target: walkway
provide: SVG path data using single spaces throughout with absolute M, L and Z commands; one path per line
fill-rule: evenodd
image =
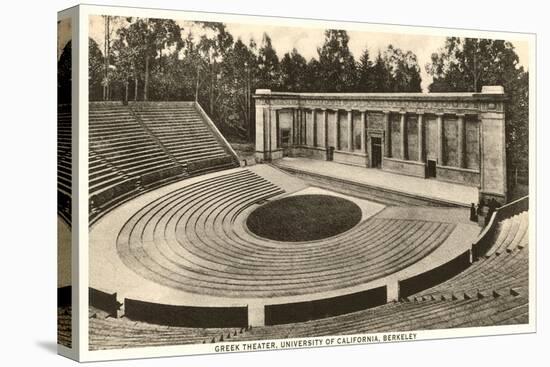
M 287 157 L 280 160 L 276 161 L 276 166 L 324 176 L 334 177 L 340 179 L 369 186 L 382 188 L 415 195 L 422 197 L 446 201 L 466 206 L 478 202 L 478 188 L 445 182 L 391 173 L 378 169 L 354 166 L 337 163 L 304 158 L 293 158 Z

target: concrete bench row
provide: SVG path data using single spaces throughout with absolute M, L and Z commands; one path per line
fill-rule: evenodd
M 528 265 L 529 261 L 528 250 L 528 212 L 526 211 L 501 221 L 498 225 L 494 242 L 485 256 L 476 261 L 466 270 L 445 282 L 410 297 L 411 300 L 422 298 L 435 298 L 455 296 L 465 292 L 470 293 L 489 293 L 494 292 L 507 294 L 512 289 L 525 286 L 528 282 Z
M 225 151 L 191 104 L 166 103 L 161 105 L 151 104 L 137 106 L 125 106 L 114 103 L 91 103 L 89 110 L 89 140 L 90 213 L 92 222 L 116 205 L 144 191 L 187 177 L 191 174 L 199 174 L 233 167 L 237 164 Z
M 91 350 L 115 349 L 133 347 L 158 346 L 209 343 L 223 341 L 229 341 L 246 332 L 246 328 L 195 328 L 157 325 L 141 322 L 132 321 L 124 317 L 120 318 L 113 318 L 108 316 L 105 312 L 91 308 L 89 322 L 89 341 Z
M 247 211 L 260 201 L 282 194 L 282 190 L 247 169 L 233 173 L 202 181 L 175 191 L 153 201 L 136 213 L 123 227 L 118 238 L 117 249 L 127 265 L 142 275 L 155 281 L 188 291 L 216 295 L 265 297 L 294 295 L 328 291 L 361 284 L 391 274 L 416 262 L 438 247 L 454 229 L 454 224 L 415 220 L 370 218 L 344 234 L 323 240 L 294 244 L 275 243 L 252 235 L 243 227 Z

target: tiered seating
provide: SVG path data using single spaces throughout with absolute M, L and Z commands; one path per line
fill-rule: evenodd
M 91 308 L 89 314 L 89 341 L 91 350 L 116 349 L 134 347 L 178 345 L 189 344 L 197 344 L 224 341 L 230 341 L 238 336 L 243 334 L 246 330 L 242 328 L 196 328 L 165 326 L 155 325 L 142 322 L 137 322 L 124 318 L 111 318 L 105 312 Z
M 343 234 L 322 240 L 303 243 L 274 243 L 250 234 L 245 227 L 246 210 L 258 202 L 280 194 L 282 190 L 249 170 L 248 169 L 204 180 L 169 193 L 145 206 L 128 221 L 118 236 L 117 249 L 124 262 L 136 272 L 159 283 L 192 292 L 233 297 L 239 296 L 264 297 L 295 295 L 340 289 L 343 284 L 350 286 L 362 284 L 408 267 L 436 249 L 454 229 L 454 224 L 429 221 L 380 218 L 372 217 Z
M 527 322 L 528 303 L 526 298 L 509 295 L 497 298 L 492 297 L 454 300 L 431 300 L 406 303 L 398 302 L 349 314 L 312 321 L 282 325 L 253 328 L 243 335 L 239 335 L 237 340 L 274 339 L 308 337 L 330 335 L 338 335 L 419 330 L 467 327 L 476 326 L 514 324 Z
M 111 207 L 145 189 L 150 189 L 175 180 L 187 177 L 190 173 L 195 174 L 235 167 L 238 163 L 229 152 L 229 148 L 217 140 L 214 133 L 195 108 L 193 103 L 169 102 L 161 102 L 135 103 L 131 106 L 114 103 L 91 103 L 89 107 L 90 211 L 92 222 Z
M 185 164 L 194 161 L 230 157 L 216 139 L 212 132 L 205 123 L 192 103 L 150 104 L 136 104 L 133 107 L 137 116 L 151 131 L 159 140 L 162 144 L 180 163 Z
M 57 312 L 57 343 L 63 345 L 71 349 L 72 341 L 72 324 L 71 307 L 58 307 Z
M 96 203 L 101 203 L 101 206 L 106 207 L 111 203 L 122 200 L 126 197 L 138 193 L 140 189 L 139 184 L 139 179 L 123 173 L 114 166 L 106 161 L 101 157 L 91 148 L 89 150 L 89 186 L 92 211 L 97 209 Z
M 71 222 L 72 183 L 72 153 L 71 149 L 72 145 L 71 138 L 71 109 L 70 105 L 61 105 L 58 107 L 57 128 L 57 179 L 58 201 L 58 213 L 70 226 Z
M 483 295 L 489 295 L 493 293 L 504 295 L 516 292 L 526 293 L 528 281 L 528 212 L 523 212 L 499 223 L 495 241 L 484 257 L 476 262 L 462 273 L 443 283 L 410 297 L 410 301 L 417 299 L 463 297 L 464 293 L 471 296 L 475 296 L 479 293 Z
M 528 323 L 528 212 L 523 212 L 500 223 L 497 237 L 486 258 L 478 261 L 465 271 L 444 283 L 410 297 L 402 301 L 362 311 L 324 319 L 292 324 L 254 328 L 238 340 L 293 338 L 310 336 L 333 335 L 448 328 Z
M 128 175 L 137 177 L 176 167 L 178 165 L 171 158 L 152 138 L 143 128 L 135 118 L 126 106 L 110 105 L 100 105 L 91 107 L 89 111 L 89 127 L 90 147 L 119 170 Z

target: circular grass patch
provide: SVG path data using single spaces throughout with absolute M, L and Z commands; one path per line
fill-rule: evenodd
M 287 197 L 266 204 L 255 209 L 248 217 L 246 223 L 250 231 L 259 236 L 273 240 L 293 242 L 317 240 L 333 236 L 348 230 L 355 226 L 361 220 L 362 212 L 358 205 L 348 200 L 338 197 L 327 195 L 300 195 Z

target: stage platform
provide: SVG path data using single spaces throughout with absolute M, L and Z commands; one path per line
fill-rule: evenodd
M 404 203 L 409 204 L 422 205 L 422 201 L 439 206 L 459 206 L 468 207 L 473 203 L 478 203 L 479 188 L 446 182 L 403 175 L 388 172 L 378 169 L 354 166 L 331 162 L 304 158 L 294 158 L 286 157 L 272 163 L 277 167 L 300 176 L 309 175 L 319 178 L 332 178 L 343 183 L 347 182 L 364 187 L 366 192 L 373 189 L 386 192 L 388 199 L 393 193 L 410 199 L 404 199 Z M 413 202 L 414 197 L 421 199 L 419 204 Z

